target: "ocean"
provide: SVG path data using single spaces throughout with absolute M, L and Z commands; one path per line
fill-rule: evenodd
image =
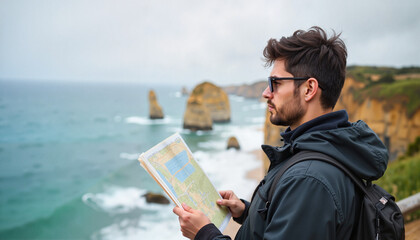
M 180 93 L 182 86 L 160 86 L 131 83 L 108 83 L 25 81 L 14 81 L 0 80 L 0 239 L 184 239 L 179 229 L 177 216 L 172 213 L 173 204 L 163 205 L 147 203 L 142 195 L 148 192 L 165 193 L 142 168 L 137 159 L 140 154 L 176 132 L 180 133 L 193 152 L 194 156 L 217 189 L 232 189 L 241 197 L 248 198 L 257 184 L 255 180 L 246 178 L 246 173 L 262 165 L 253 153 L 263 142 L 263 124 L 266 105 L 256 100 L 229 95 L 232 119 L 231 123 L 215 124 L 212 131 L 191 132 L 182 128 L 184 111 L 188 97 Z M 151 88 L 156 92 L 158 101 L 164 110 L 165 118 L 160 120 L 149 120 L 148 92 Z M 236 136 L 241 146 L 241 150 L 225 150 L 229 136 Z

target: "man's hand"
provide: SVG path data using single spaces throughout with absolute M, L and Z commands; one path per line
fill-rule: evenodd
M 182 205 L 183 209 L 182 209 L 177 206 L 173 209 L 173 212 L 177 215 L 178 215 L 181 228 L 181 232 L 182 232 L 184 236 L 190 239 L 194 239 L 194 238 L 199 230 L 206 225 L 210 223 L 211 223 L 207 216 L 202 213 L 201 211 L 193 209 L 185 204 L 183 203 Z
M 245 204 L 230 190 L 227 191 L 219 191 L 219 192 L 223 199 L 221 199 L 217 200 L 217 204 L 228 207 L 233 217 L 236 218 L 241 217 L 245 209 Z

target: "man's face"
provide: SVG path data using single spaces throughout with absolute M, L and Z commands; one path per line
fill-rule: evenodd
M 271 92 L 269 87 L 266 88 L 263 93 L 263 97 L 267 99 L 268 109 L 271 113 L 270 120 L 272 124 L 276 125 L 287 126 L 291 126 L 293 130 L 295 126 L 299 126 L 304 113 L 299 95 L 299 89 L 295 89 L 294 82 L 293 80 L 281 80 L 279 81 L 273 82 L 273 92 Z M 275 60 L 272 71 L 270 77 L 293 77 L 293 75 L 286 71 L 285 66 L 284 60 Z

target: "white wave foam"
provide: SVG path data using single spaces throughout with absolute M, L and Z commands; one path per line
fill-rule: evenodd
M 163 239 L 173 240 L 178 239 L 184 239 L 180 230 L 178 218 L 172 211 L 174 204 L 167 205 L 147 204 L 144 199 L 139 198 L 147 191 L 135 188 L 109 187 L 105 192 L 97 194 L 90 193 L 83 196 L 83 200 L 87 205 L 112 214 L 119 214 L 114 223 L 99 230 L 90 237 L 93 239 Z M 216 125 L 216 129 L 211 132 L 217 137 L 226 138 L 226 141 L 220 140 L 216 140 L 204 143 L 200 143 L 199 146 L 202 150 L 192 153 L 196 159 L 218 190 L 232 190 L 241 198 L 249 199 L 258 181 L 246 178 L 246 174 L 253 169 L 260 168 L 262 163 L 249 151 L 258 149 L 263 140 L 263 134 L 261 130 L 261 125 L 242 126 L 220 125 Z M 226 143 L 228 136 L 236 136 L 241 145 L 241 150 L 238 151 L 233 149 L 225 150 Z M 147 211 L 136 219 L 125 217 L 123 214 L 137 208 Z M 119 156 L 135 157 L 128 153 Z M 151 208 L 154 212 L 150 212 Z
M 211 180 L 217 189 L 222 190 L 233 190 L 238 196 L 246 199 L 249 198 L 257 184 L 257 180 L 246 178 L 246 174 L 252 170 L 261 167 L 261 162 L 252 154 L 248 152 L 233 150 L 235 149 L 231 149 L 212 153 L 210 152 L 198 151 L 194 153 L 195 158 Z
M 215 149 L 219 149 L 221 150 L 225 148 L 227 143 L 223 141 L 208 141 L 204 142 L 200 142 L 197 144 L 199 148 L 210 149 L 214 150 Z
M 126 123 L 144 125 L 160 125 L 174 123 L 179 123 L 180 121 L 180 119 L 174 119 L 169 116 L 165 116 L 165 118 L 163 119 L 150 119 L 146 117 L 131 116 L 131 117 L 124 118 Z
M 126 213 L 135 208 L 153 210 L 156 212 L 142 214 L 141 217 L 135 219 L 123 218 L 118 218 L 115 223 L 101 229 L 90 237 L 93 239 L 111 239 L 115 240 L 124 239 L 166 239 L 170 240 L 185 239 L 180 231 L 178 217 L 172 211 L 174 204 L 166 205 L 154 205 L 147 204 L 144 200 L 138 201 L 138 196 L 143 194 L 147 191 L 134 188 L 127 188 L 111 187 L 103 193 L 97 194 L 85 194 L 82 200 L 90 206 L 94 201 L 94 206 L 109 213 Z M 245 178 L 248 171 L 260 167 L 261 163 L 254 155 L 248 152 L 232 150 L 212 152 L 198 151 L 194 153 L 194 156 L 213 183 L 218 190 L 232 190 L 241 198 L 249 199 L 258 181 Z
M 174 93 L 174 95 L 176 98 L 180 98 L 184 96 L 180 91 L 178 91 Z
M 150 239 L 158 239 L 173 240 L 186 239 L 181 234 L 177 216 L 172 213 L 172 206 L 171 209 L 167 209 L 158 214 L 152 215 L 143 215 L 141 219 L 132 220 L 124 219 L 118 222 L 103 228 L 91 236 L 92 239 L 115 240 L 127 240 Z
M 101 210 L 108 213 L 113 214 L 117 214 L 126 213 L 131 211 L 136 208 L 143 209 L 158 209 L 161 207 L 156 204 L 147 204 L 144 197 L 140 197 L 146 193 L 146 190 L 144 190 L 133 187 L 124 188 L 115 186 L 109 186 L 104 193 L 87 193 L 82 196 L 82 201 L 87 205 L 97 210 Z
M 246 99 L 244 97 L 235 95 L 229 95 L 229 99 L 232 101 L 238 102 L 242 102 Z
M 138 153 L 127 153 L 123 152 L 121 153 L 120 153 L 119 157 L 123 159 L 133 160 L 137 160 L 140 154 Z
M 262 117 L 250 117 L 245 119 L 247 123 L 248 122 L 252 123 L 254 124 L 259 123 L 263 124 L 265 122 L 265 118 L 264 116 Z
M 211 131 L 204 131 L 200 130 L 196 131 L 192 131 L 188 129 L 178 129 L 181 134 L 186 134 L 186 135 L 190 134 L 194 134 L 198 136 L 209 135 L 214 135 L 217 133 L 213 130 L 214 131 L 209 130 Z
M 226 129 L 220 135 L 226 139 L 226 142 L 228 138 L 232 136 L 236 137 L 241 147 L 244 151 L 250 151 L 258 149 L 260 149 L 260 147 L 263 142 L 263 138 L 262 125 L 258 124 L 259 125 L 239 126 L 233 126 Z
M 267 105 L 265 102 L 261 102 L 259 103 L 243 106 L 242 109 L 244 111 L 248 111 L 255 110 L 266 109 Z

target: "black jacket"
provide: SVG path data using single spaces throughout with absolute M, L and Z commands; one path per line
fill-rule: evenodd
M 288 169 L 277 184 L 270 207 L 266 210 L 265 203 L 271 183 L 277 170 L 294 154 L 302 150 L 309 150 L 321 152 L 333 157 L 362 179 L 373 180 L 382 176 L 385 171 L 388 160 L 388 154 L 387 150 L 376 134 L 362 121 L 350 124 L 346 111 L 338 111 L 321 116 L 302 125 L 293 131 L 287 130 L 282 135 L 286 144 L 282 147 L 262 146 L 271 163 L 268 173 L 262 181 L 263 185 L 258 189 L 251 204 L 246 203 L 246 210 L 240 219 L 234 219 L 243 224 L 234 239 L 341 239 L 349 239 L 356 218 L 358 213 L 359 197 L 354 185 L 350 179 L 336 167 L 320 161 L 306 161 L 297 164 Z M 214 225 L 210 224 L 203 227 L 198 233 L 195 239 L 229 239 L 229 237 L 221 234 Z

